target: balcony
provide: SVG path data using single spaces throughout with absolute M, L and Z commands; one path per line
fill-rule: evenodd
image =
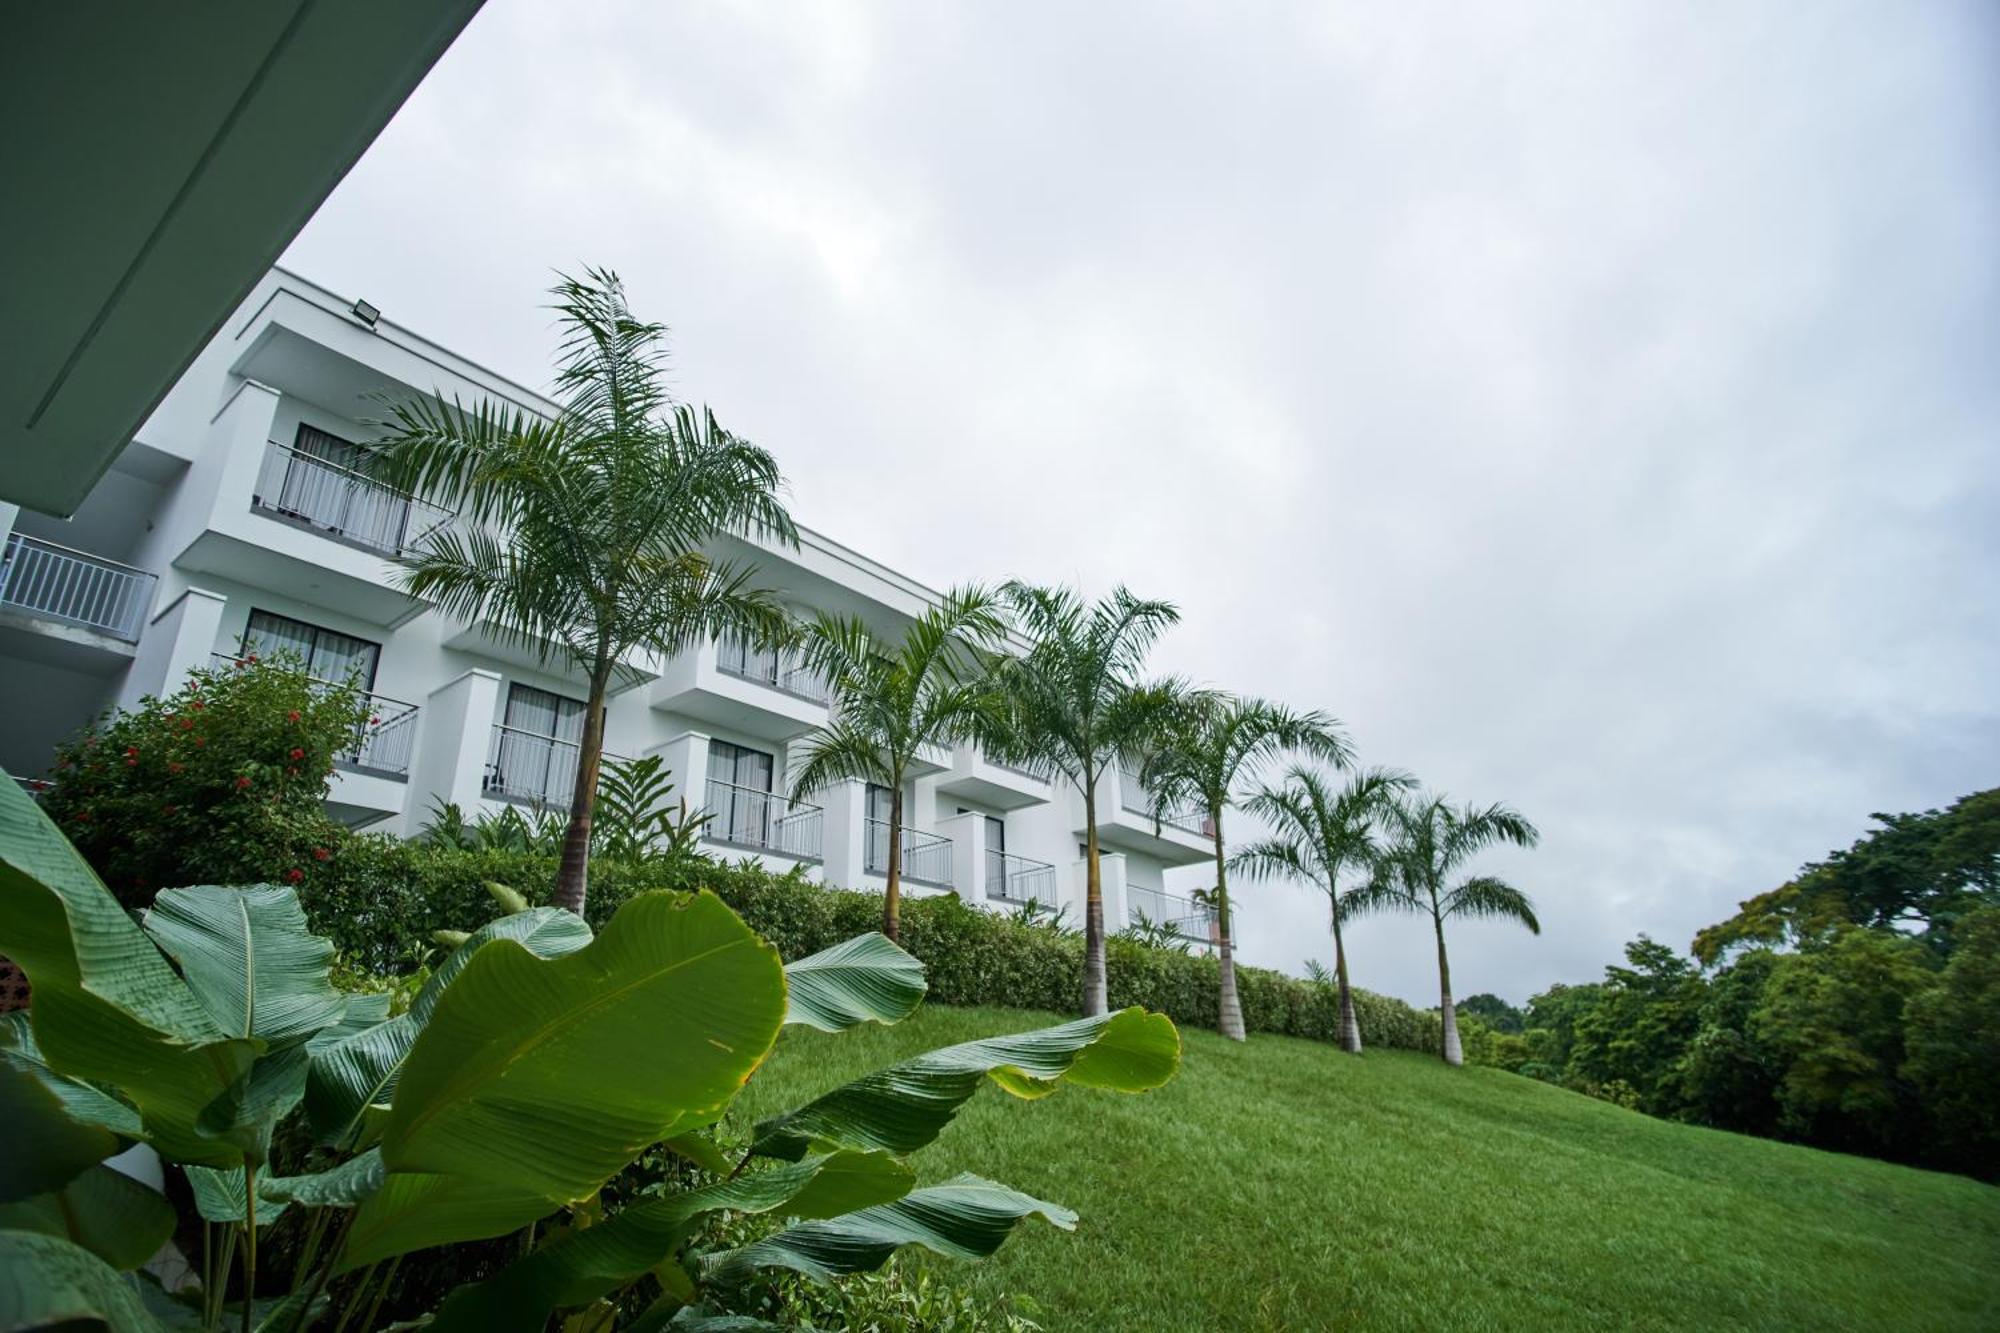
M 0 624 L 15 632 L 6 635 L 6 651 L 43 663 L 103 675 L 129 662 L 150 613 L 157 580 L 151 573 L 20 533 L 10 534 L 0 559 Z
M 407 778 L 414 751 L 418 705 L 357 689 L 357 697 L 369 707 L 368 717 L 357 726 L 354 746 L 336 757 L 336 763 L 358 770 L 403 780 Z M 342 688 L 340 683 L 308 676 L 309 687 L 318 695 Z M 238 667 L 251 660 L 217 652 L 211 658 L 216 667 Z
M 1053 911 L 1060 910 L 1057 874 L 1055 865 L 989 847 L 985 852 L 985 896 L 989 901 L 1021 906 L 1034 905 Z
M 827 721 L 832 693 L 830 686 L 790 654 L 758 650 L 728 638 L 681 653 L 666 666 L 652 692 L 652 708 L 771 742 L 782 742 L 804 734 Z
M 907 828 L 902 831 L 901 863 L 900 870 L 902 878 L 924 884 L 944 888 L 953 887 L 953 843 L 951 839 Z M 890 827 L 887 821 L 870 818 L 864 821 L 864 871 L 875 874 L 887 874 L 890 842 Z
M 482 787 L 484 796 L 545 811 L 566 813 L 572 804 L 581 750 L 580 743 L 495 723 Z M 602 763 L 625 762 L 624 757 L 607 751 L 602 754 Z
M 705 811 L 710 817 L 703 836 L 711 843 L 753 849 L 799 860 L 818 861 L 822 858 L 824 815 L 821 807 L 774 793 L 714 780 L 707 781 Z
M 1105 774 L 1098 787 L 1096 804 L 1100 842 L 1110 850 L 1140 854 L 1170 867 L 1194 864 L 1213 857 L 1212 835 L 1206 813 L 1188 805 L 1168 810 L 1156 822 L 1151 796 L 1132 773 L 1115 768 Z M 1086 833 L 1082 798 L 1078 796 L 1073 799 L 1073 826 L 1080 839 Z
M 1162 825 L 1206 838 L 1213 837 L 1213 826 L 1206 811 L 1197 803 L 1186 803 L 1157 814 L 1157 821 Z M 1136 776 L 1128 773 L 1121 773 L 1121 800 L 1126 811 L 1139 814 L 1150 820 L 1155 818 L 1154 803 L 1151 795 L 1140 783 Z
M 1142 918 L 1156 926 L 1166 926 L 1183 939 L 1202 944 L 1214 943 L 1216 916 L 1214 909 L 1197 903 L 1188 898 L 1141 886 L 1128 884 L 1125 889 L 1128 922 L 1135 924 Z
M 272 440 L 268 447 L 252 499 L 253 510 L 303 526 L 330 538 L 389 559 L 405 560 L 421 553 L 425 541 L 449 524 L 453 516 L 448 510 L 399 491 L 364 475 Z
M 1045 803 L 1053 799 L 1054 785 L 1050 776 L 1030 768 L 1001 762 L 987 756 L 975 746 L 967 744 L 956 747 L 952 754 L 948 772 L 939 778 L 938 792 L 1004 810 L 1012 810 Z

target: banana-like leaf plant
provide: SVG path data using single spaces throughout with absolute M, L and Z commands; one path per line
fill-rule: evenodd
M 382 995 L 342 996 L 329 985 L 327 943 L 310 935 L 290 889 L 205 887 L 166 894 L 142 931 L 21 792 L 0 788 L 0 951 L 21 961 L 36 991 L 30 1021 L 0 1025 L 0 1092 L 18 1142 L 47 1146 L 55 1166 L 0 1174 L 0 1328 L 59 1317 L 142 1331 L 193 1325 L 300 1333 L 337 1308 L 372 1326 L 397 1262 L 419 1250 L 532 1229 L 543 1239 L 510 1268 L 452 1294 L 436 1313 L 433 1329 L 538 1330 L 559 1310 L 595 1329 L 645 1302 L 631 1329 L 742 1326 L 716 1312 L 751 1275 L 784 1268 L 822 1279 L 875 1267 L 907 1244 L 961 1256 L 988 1255 L 1026 1218 L 1071 1226 L 1068 1210 L 968 1176 L 922 1188 L 905 1155 L 931 1142 L 984 1082 L 1032 1100 L 1065 1083 L 1131 1093 L 1161 1086 L 1178 1070 L 1179 1036 L 1168 1019 L 1136 1009 L 934 1052 L 831 1091 L 732 1140 L 723 1115 L 789 1024 L 830 1032 L 908 1017 L 926 991 L 921 965 L 881 935 L 864 936 L 788 965 L 711 893 L 635 896 L 595 937 L 576 915 L 496 894 L 506 914 L 466 936 L 400 1015 Z M 148 1258 L 172 1220 L 164 1198 L 96 1163 L 130 1141 L 146 1141 L 186 1173 L 206 1237 L 199 1294 L 186 1310 L 155 1289 L 142 1304 L 125 1272 Z M 602 1187 L 656 1144 L 696 1163 L 707 1175 L 693 1187 L 655 1190 L 606 1214 Z M 306 1236 L 287 1291 L 256 1279 L 257 1234 L 282 1217 Z M 296 1113 L 311 1132 L 316 1169 L 286 1176 L 262 1171 L 275 1124 Z M 719 1252 L 703 1248 L 702 1223 L 716 1214 L 784 1219 L 762 1238 Z M 241 1257 L 236 1301 L 227 1300 L 232 1258 Z

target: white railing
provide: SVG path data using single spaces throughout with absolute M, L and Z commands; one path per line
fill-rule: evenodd
M 710 779 L 706 784 L 706 812 L 710 817 L 703 834 L 708 841 L 761 849 L 800 859 L 821 859 L 824 820 L 822 807 L 777 794 Z
M 1198 904 L 1185 897 L 1146 887 L 1127 884 L 1126 889 L 1128 916 L 1134 923 L 1141 912 L 1153 925 L 1167 925 L 1183 938 L 1202 943 L 1212 942 L 1216 914 L 1213 908 Z
M 906 878 L 943 887 L 953 887 L 953 843 L 951 839 L 906 828 L 902 832 L 900 874 Z M 890 827 L 887 821 L 870 818 L 864 822 L 864 870 L 874 873 L 887 873 L 890 838 Z
M 272 440 L 267 451 L 252 500 L 253 508 L 295 521 L 339 539 L 392 558 L 403 558 L 420 551 L 424 541 L 451 521 L 452 513 L 362 474 Z
M 407 776 L 413 755 L 419 705 L 356 689 L 356 698 L 370 708 L 367 717 L 357 724 L 354 746 L 336 756 L 336 761 L 351 767 L 401 777 Z M 216 652 L 212 657 L 217 666 L 239 666 L 258 660 L 255 654 L 241 658 Z M 315 693 L 323 694 L 341 687 L 339 683 L 308 675 L 308 685 Z
M 157 578 L 151 573 L 22 534 L 10 534 L 0 560 L 0 604 L 43 618 L 96 630 L 127 642 L 137 642 L 150 609 Z
M 1009 853 L 996 848 L 986 848 L 986 894 L 987 899 L 1017 904 L 1035 903 L 1052 909 L 1059 907 L 1056 870 L 1052 864 Z
M 830 684 L 789 652 L 756 648 L 740 638 L 726 637 L 716 642 L 717 668 L 724 673 L 753 681 L 818 704 L 830 704 L 833 693 Z
M 1159 823 L 1185 831 L 1205 836 L 1212 835 L 1212 826 L 1207 811 L 1198 803 L 1189 802 L 1168 809 L 1157 816 Z M 1128 772 L 1121 772 L 1122 802 L 1126 810 L 1155 818 L 1152 796 L 1144 787 L 1137 776 Z

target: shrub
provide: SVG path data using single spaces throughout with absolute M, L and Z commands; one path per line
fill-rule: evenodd
M 354 690 L 311 682 L 295 659 L 252 659 L 238 665 L 195 671 L 187 685 L 166 699 L 147 695 L 134 710 L 116 711 L 58 749 L 52 784 L 43 796 L 44 808 L 127 907 L 145 906 L 161 886 L 265 879 L 297 884 L 315 878 L 341 835 L 323 807 L 336 757 L 351 748 L 366 707 Z

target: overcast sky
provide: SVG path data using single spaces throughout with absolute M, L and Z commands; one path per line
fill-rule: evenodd
M 1542 847 L 1482 862 L 1536 897 L 1546 931 L 1461 926 L 1452 938 L 1456 988 L 1522 998 L 1556 980 L 1591 980 L 1641 930 L 1674 944 L 1860 831 L 1870 811 L 1929 808 L 2000 779 L 2000 7 L 1976 3 L 1613 5 L 544 4 L 491 0 L 297 242 L 286 263 L 517 379 L 546 383 L 550 270 L 597 263 L 621 271 L 641 312 L 673 326 L 676 389 L 780 456 L 800 520 L 936 586 L 1014 576 L 1173 598 L 1185 614 L 1156 665 L 1341 716 L 1368 762 L 1401 765 L 1459 799 L 1512 802 L 1541 826 Z M 1241 893 L 1242 954 L 1290 970 L 1326 952 L 1323 905 L 1302 888 Z M 1352 940 L 1358 984 L 1434 1004 L 1434 955 L 1422 924 L 1371 922 Z

